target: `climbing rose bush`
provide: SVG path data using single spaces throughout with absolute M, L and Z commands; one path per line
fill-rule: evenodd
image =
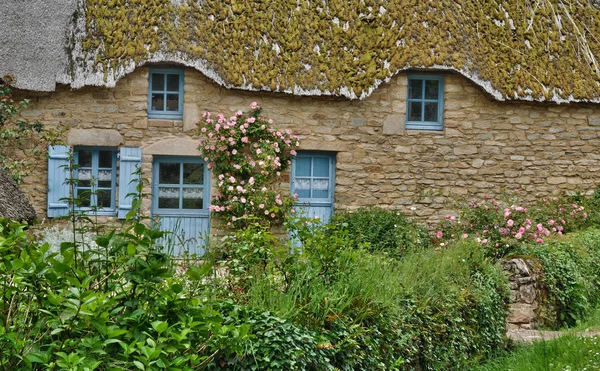
M 280 193 L 274 186 L 281 173 L 289 168 L 292 157 L 296 155 L 294 148 L 299 145 L 298 137 L 291 135 L 289 130 L 280 130 L 273 127 L 273 120 L 261 116 L 260 106 L 253 102 L 248 113 L 238 112 L 227 119 L 222 113 L 214 115 L 209 112 L 204 113 L 197 125 L 200 141 L 198 148 L 207 164 L 217 178 L 218 193 L 211 203 L 210 211 L 218 215 L 230 227 L 242 227 L 255 222 L 270 226 L 282 224 L 289 213 L 293 213 L 294 200 Z
M 566 199 L 557 197 L 547 198 L 529 202 L 518 200 L 519 190 L 514 190 L 511 195 L 504 193 L 498 198 L 485 198 L 481 201 L 472 201 L 459 211 L 458 215 L 447 215 L 434 232 L 433 237 L 434 243 L 438 244 L 443 247 L 458 239 L 475 238 L 487 252 L 490 256 L 501 257 L 514 252 L 522 244 L 527 242 L 541 244 L 550 236 L 559 235 L 579 229 L 585 225 L 585 221 L 592 210 L 586 210 L 584 206 L 570 202 Z

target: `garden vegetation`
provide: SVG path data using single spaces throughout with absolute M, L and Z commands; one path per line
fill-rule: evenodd
M 600 300 L 600 230 L 594 229 L 600 208 L 600 197 L 571 197 L 525 203 L 514 192 L 503 198 L 471 202 L 430 231 L 396 211 L 373 208 L 338 214 L 325 226 L 294 209 L 294 198 L 279 193 L 272 183 L 291 161 L 297 138 L 274 128 L 255 103 L 248 114 L 238 113 L 228 119 L 221 115 L 204 115 L 198 131 L 202 137 L 201 152 L 218 178 L 218 194 L 210 209 L 231 232 L 225 237 L 213 238 L 205 257 L 172 257 L 165 233 L 151 226 L 140 210 L 144 179 L 139 171 L 139 186 L 124 226 L 106 230 L 78 227 L 78 221 L 94 225 L 94 218 L 71 213 L 73 234 L 51 247 L 49 236 L 34 238 L 25 225 L 7 220 L 0 220 L 0 370 L 438 370 L 470 368 L 506 352 L 506 318 L 509 301 L 508 281 L 500 266 L 503 257 L 518 255 L 532 257 L 543 269 L 547 295 L 542 316 L 545 325 L 554 328 L 573 325 L 594 311 Z M 597 340 L 585 340 L 585 349 L 593 350 Z

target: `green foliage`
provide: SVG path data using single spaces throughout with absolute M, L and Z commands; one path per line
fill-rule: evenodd
M 353 247 L 363 246 L 368 250 L 374 252 L 384 252 L 395 257 L 402 256 L 406 251 L 430 247 L 430 237 L 425 229 L 399 212 L 377 208 L 362 208 L 354 212 L 344 212 L 335 215 L 330 223 L 333 228 L 346 231 Z
M 260 311 L 271 311 L 275 316 L 287 319 L 297 326 L 306 327 L 321 339 L 319 343 L 329 361 L 320 368 L 385 370 L 405 368 L 437 369 L 459 367 L 486 356 L 502 347 L 508 294 L 506 277 L 486 259 L 476 243 L 466 241 L 441 251 L 415 249 L 399 259 L 372 253 L 360 248 L 350 248 L 353 239 L 347 231 L 312 225 L 307 230 L 297 232 L 302 245 L 295 247 L 295 254 L 286 264 L 278 266 L 278 271 L 267 269 L 265 274 L 254 276 L 243 299 L 247 305 Z
M 503 371 L 507 370 L 518 371 L 552 371 L 575 370 L 596 370 L 600 369 L 600 336 L 588 338 L 584 338 L 573 335 L 568 335 L 549 341 L 539 341 L 530 346 L 523 347 L 519 348 L 512 353 L 484 364 L 473 369 L 479 371 Z
M 0 165 L 18 184 L 29 174 L 33 165 L 46 154 L 47 145 L 54 145 L 60 143 L 64 128 L 44 128 L 43 124 L 38 121 L 30 122 L 18 117 L 19 113 L 29 106 L 29 100 L 17 101 L 13 99 L 11 86 L 15 81 L 12 76 L 8 75 L 0 79 Z
M 554 327 L 572 326 L 585 317 L 600 301 L 600 293 L 598 289 L 600 282 L 600 231 L 596 229 L 592 229 L 572 234 L 560 239 L 556 239 L 545 244 L 534 246 L 530 245 L 523 247 L 523 252 L 539 259 L 542 263 L 544 271 L 544 283 L 547 289 L 547 298 L 544 321 L 546 325 Z
M 59 253 L 48 253 L 48 245 L 39 246 L 27 238 L 22 226 L 2 219 L 0 226 L 0 368 L 14 370 L 62 369 L 77 370 L 110 369 L 137 369 L 148 370 L 169 369 L 190 370 L 206 366 L 221 349 L 229 349 L 233 352 L 242 352 L 248 326 L 228 325 L 213 304 L 196 295 L 207 269 L 191 265 L 184 275 L 176 274 L 171 259 L 155 248 L 157 238 L 162 237 L 162 232 L 149 229 L 143 224 L 134 224 L 120 233 L 113 231 L 97 239 L 98 251 L 85 250 L 77 258 L 80 264 L 75 264 L 74 244 L 64 242 Z

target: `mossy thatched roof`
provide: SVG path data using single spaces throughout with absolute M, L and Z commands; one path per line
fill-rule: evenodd
M 404 69 L 454 70 L 469 78 L 499 100 L 516 99 L 563 102 L 580 101 L 600 102 L 600 10 L 593 0 L 548 0 L 532 1 L 476 0 L 400 0 L 378 1 L 358 0 L 238 1 L 158 0 L 76 0 L 71 18 L 65 25 L 65 55 L 68 60 L 66 71 L 56 73 L 58 82 L 68 82 L 74 89 L 86 85 L 113 86 L 119 78 L 148 62 L 175 62 L 196 68 L 221 85 L 232 88 L 278 91 L 303 95 L 339 95 L 351 98 L 365 98 L 380 84 Z M 48 0 L 64 3 L 75 0 Z
M 0 167 L 0 218 L 8 218 L 19 221 L 24 221 L 33 222 L 36 216 L 34 209 L 23 193 L 18 187 L 10 176 Z

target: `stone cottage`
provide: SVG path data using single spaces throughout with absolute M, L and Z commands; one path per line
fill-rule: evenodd
M 152 181 L 147 190 L 155 197 L 144 207 L 168 227 L 178 224 L 190 237 L 209 230 L 210 173 L 196 151 L 195 123 L 204 111 L 229 113 L 247 108 L 251 101 L 259 101 L 265 115 L 302 138 L 295 169 L 285 177 L 282 185 L 301 194 L 300 201 L 311 214 L 327 219 L 333 210 L 375 205 L 400 210 L 424 219 L 434 219 L 444 212 L 444 202 L 451 196 L 473 197 L 518 187 L 532 197 L 560 192 L 594 190 L 600 183 L 600 7 L 589 1 L 506 2 L 497 0 L 365 1 L 267 1 L 263 2 L 175 0 L 33 0 L 25 3 L 8 1 L 0 3 L 0 75 L 11 72 L 17 79 L 18 96 L 30 98 L 33 104 L 22 115 L 52 125 L 70 126 L 65 145 L 51 148 L 49 162 L 23 183 L 39 217 L 54 217 L 64 214 L 67 208 L 60 198 L 66 195 L 63 165 L 70 149 L 81 167 L 77 192 L 92 189 L 92 178 L 100 192 L 83 206 L 99 206 L 104 216 L 122 218 L 130 208 L 131 171 L 138 164 Z

